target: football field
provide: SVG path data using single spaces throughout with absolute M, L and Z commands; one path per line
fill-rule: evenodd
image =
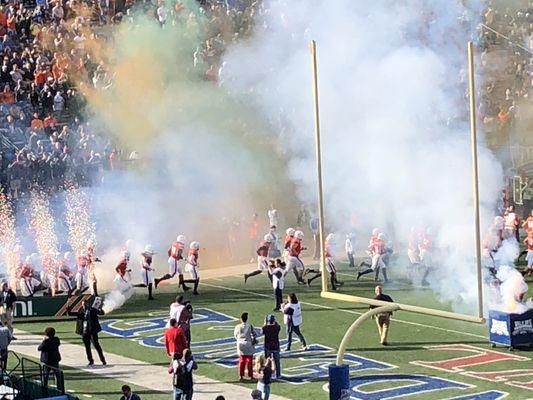
M 487 341 L 487 326 L 398 311 L 393 317 L 389 338 L 390 346 L 380 346 L 375 323 L 368 320 L 351 340 L 345 359 L 351 370 L 352 398 L 369 399 L 401 398 L 414 399 L 528 399 L 533 398 L 533 353 L 529 347 L 513 352 L 501 347 L 493 349 Z M 251 279 L 245 285 L 241 275 L 201 280 L 199 296 L 185 296 L 193 302 L 195 313 L 192 328 L 193 352 L 199 364 L 197 375 L 228 384 L 224 389 L 230 391 L 236 385 L 252 389 L 256 384 L 238 382 L 236 367 L 236 349 L 232 333 L 242 311 L 248 312 L 254 328 L 262 326 L 265 315 L 270 314 L 274 305 L 270 283 L 263 273 Z M 321 299 L 318 279 L 311 288 L 297 285 L 293 276 L 288 274 L 284 294 L 295 291 L 302 303 L 304 323 L 301 330 L 311 348 L 303 352 L 299 343 L 293 344 L 292 351 L 282 353 L 282 379 L 272 384 L 272 393 L 287 399 L 325 399 L 329 364 L 335 360 L 336 350 L 346 330 L 357 317 L 367 310 L 368 306 Z M 140 290 L 121 308 L 102 318 L 104 331 L 100 337 L 105 353 L 159 367 L 153 374 L 162 374 L 157 377 L 164 387 L 166 379 L 170 391 L 171 378 L 164 370 L 169 362 L 160 340 L 169 305 L 176 295 L 174 283 L 158 288 L 155 294 L 156 301 L 147 302 L 145 293 Z M 75 366 L 66 368 L 66 388 L 81 398 L 118 399 L 121 385 L 127 381 L 145 399 L 169 399 L 171 395 L 137 377 L 132 378 L 130 371 L 137 364 L 125 365 L 122 372 L 114 368 L 79 369 Z M 396 300 L 406 303 L 449 309 L 447 305 L 438 303 L 429 289 L 414 289 L 399 280 L 394 280 L 383 289 Z M 70 318 L 50 321 L 21 321 L 16 324 L 17 328 L 40 336 L 47 326 L 54 326 L 63 343 L 81 344 L 80 338 L 74 333 L 75 323 Z M 356 282 L 355 272 L 342 265 L 340 279 L 346 282 L 342 292 L 352 293 L 356 288 L 359 295 L 373 296 L 374 282 L 369 279 Z M 216 393 L 209 391 L 210 383 L 199 383 L 195 389 L 202 399 L 216 398 Z M 85 355 L 81 350 L 76 359 L 80 367 L 85 364 Z M 243 399 L 240 394 L 224 393 L 227 399 Z M 275 313 L 278 320 L 282 325 L 282 314 Z M 261 350 L 261 340 L 256 350 Z M 34 357 L 39 357 L 35 347 Z

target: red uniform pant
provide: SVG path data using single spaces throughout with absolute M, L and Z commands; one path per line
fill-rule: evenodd
M 248 375 L 251 379 L 253 376 L 253 368 L 252 364 L 253 356 L 251 355 L 239 355 L 238 361 L 239 377 L 244 377 L 245 369 L 246 367 L 248 372 Z

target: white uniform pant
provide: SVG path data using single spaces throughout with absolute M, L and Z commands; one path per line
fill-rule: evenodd
M 169 257 L 168 261 L 169 269 L 169 274 L 172 276 L 178 274 L 180 275 L 184 273 L 184 264 L 185 264 L 183 260 L 178 260 L 173 257 Z
M 95 295 L 95 288 L 97 281 L 96 274 L 95 276 L 94 265 L 88 272 L 88 279 L 90 287 L 91 293 L 91 294 Z
M 407 254 L 411 264 L 416 264 L 420 263 L 420 260 L 419 255 L 415 250 L 409 249 L 408 248 Z
M 431 266 L 431 253 L 426 250 L 424 250 L 420 252 L 420 260 L 423 265 L 427 267 Z
M 193 265 L 188 263 L 186 265 L 186 270 L 190 273 L 191 279 L 192 280 L 198 280 L 199 278 L 199 270 L 197 265 Z
M 331 257 L 326 257 L 326 262 L 325 266 L 326 270 L 330 273 L 336 273 L 336 268 L 333 261 L 335 260 Z
M 288 261 L 288 271 L 292 270 L 293 268 L 297 271 L 301 273 L 303 272 L 305 267 L 304 266 L 303 262 L 296 256 L 290 256 L 289 254 Z
M 128 290 L 131 286 L 131 285 L 128 271 L 124 276 L 121 276 L 118 272 L 115 276 L 114 281 L 116 287 L 119 291 L 124 292 Z
M 286 249 L 285 249 L 282 254 L 282 258 L 285 263 L 288 264 L 289 262 L 289 251 Z
M 49 278 L 49 274 L 45 271 L 40 271 L 40 276 L 41 282 L 45 287 L 49 288 L 51 287 L 51 283 Z
M 377 268 L 386 268 L 386 265 L 383 260 L 383 255 L 381 254 L 374 254 L 372 257 L 371 269 L 374 270 Z
M 263 256 L 258 256 L 257 261 L 257 269 L 261 271 L 267 271 L 268 269 L 268 258 Z
M 22 278 L 21 277 L 19 285 L 20 284 L 21 293 L 23 297 L 27 297 L 33 295 L 35 288 L 39 285 L 39 281 L 36 279 L 32 277 L 27 277 L 29 278 Z
M 143 268 L 142 270 L 141 268 L 141 280 L 144 285 L 148 286 L 153 281 L 152 270 L 148 270 Z
M 78 270 L 78 271 L 75 276 L 76 288 L 76 289 L 80 291 L 88 287 L 88 274 L 86 270 Z
M 60 274 L 58 278 L 58 290 L 64 292 L 68 292 L 72 290 L 73 289 L 73 285 L 71 281 L 70 277 L 64 274 Z
M 527 264 L 528 268 L 529 268 L 533 267 L 533 250 L 528 250 L 526 257 Z

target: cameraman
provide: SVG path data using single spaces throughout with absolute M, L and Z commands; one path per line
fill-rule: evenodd
M 98 339 L 98 334 L 102 329 L 99 322 L 99 315 L 104 315 L 102 308 L 101 310 L 102 302 L 101 297 L 94 297 L 92 302 L 90 305 L 87 299 L 82 301 L 82 306 L 78 312 L 72 312 L 72 305 L 67 309 L 68 315 L 76 317 L 76 333 L 81 336 L 84 344 L 88 361 L 88 366 L 94 365 L 94 361 L 91 349 L 91 342 L 96 350 L 103 365 L 107 365 L 103 352 Z

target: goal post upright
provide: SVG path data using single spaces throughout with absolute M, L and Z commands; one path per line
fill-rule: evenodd
M 327 280 L 327 275 L 325 265 L 325 240 L 324 217 L 323 192 L 322 173 L 321 151 L 320 130 L 319 100 L 318 85 L 317 55 L 316 48 L 316 41 L 311 40 L 309 44 L 311 55 L 312 78 L 313 98 L 314 125 L 316 160 L 317 176 L 317 195 L 318 207 L 319 237 L 320 260 L 321 282 L 322 292 L 328 291 Z
M 322 286 L 321 297 L 335 300 L 359 303 L 379 307 L 392 305 L 399 310 L 462 321 L 481 324 L 485 323 L 483 305 L 483 284 L 482 280 L 480 226 L 478 168 L 476 127 L 475 118 L 475 94 L 474 77 L 473 46 L 472 42 L 467 42 L 467 52 L 469 79 L 470 131 L 470 136 L 472 163 L 472 174 L 473 202 L 475 230 L 475 258 L 477 277 L 477 315 L 472 315 L 393 302 L 389 303 L 368 298 L 328 291 L 327 274 L 325 266 L 325 238 L 324 215 L 320 130 L 319 101 L 316 41 L 311 40 L 309 46 L 311 57 L 315 144 L 316 159 L 319 238 L 321 280 Z
M 482 277 L 481 254 L 480 212 L 479 209 L 479 184 L 477 148 L 476 120 L 475 105 L 475 92 L 473 48 L 473 44 L 470 40 L 467 45 L 468 70 L 469 84 L 468 88 L 469 94 L 470 128 L 471 159 L 472 165 L 473 208 L 475 227 L 475 257 L 477 277 L 478 305 L 478 317 L 482 319 L 484 314 L 483 305 L 483 286 Z

